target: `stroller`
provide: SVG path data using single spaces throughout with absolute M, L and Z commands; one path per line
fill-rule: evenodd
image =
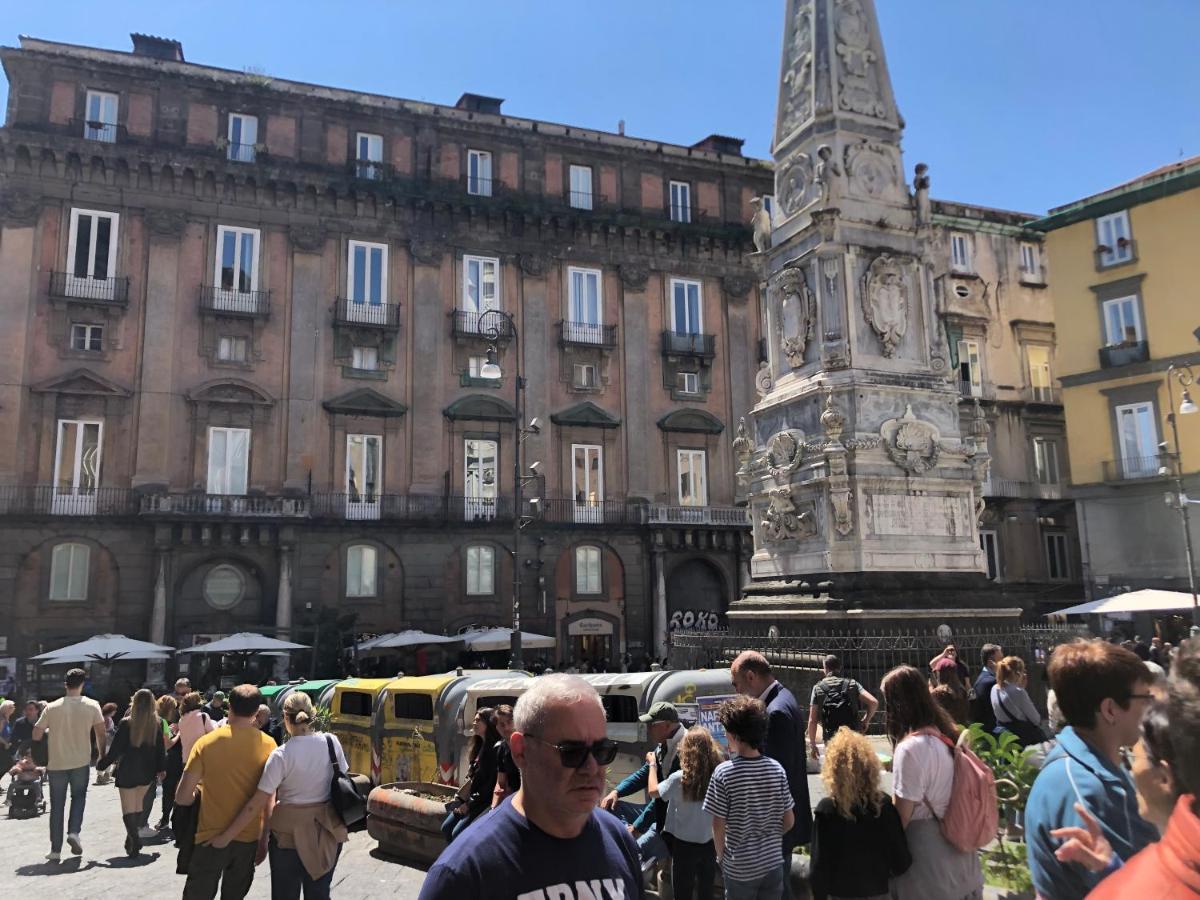
M 45 811 L 47 806 L 43 778 L 36 781 L 20 781 L 15 778 L 10 782 L 6 797 L 9 818 L 16 818 L 20 819 L 36 817 Z

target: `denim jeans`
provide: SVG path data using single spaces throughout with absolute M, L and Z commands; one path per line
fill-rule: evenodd
M 216 897 L 219 887 L 222 900 L 242 900 L 249 891 L 254 879 L 257 841 L 246 842 L 234 840 L 224 848 L 214 848 L 208 843 L 197 844 L 193 849 L 183 890 L 183 900 L 212 900 Z
M 694 894 L 701 900 L 712 900 L 716 865 L 714 844 L 711 840 L 705 843 L 695 843 L 681 840 L 675 837 L 671 865 L 671 877 L 675 900 L 693 900 Z
M 458 837 L 471 821 L 468 817 L 459 815 L 455 812 L 450 812 L 441 825 L 441 830 L 448 844 Z
M 763 875 L 758 878 L 749 880 L 735 880 L 725 876 L 725 900 L 779 900 L 783 895 L 784 886 L 781 866 Z
M 50 788 L 50 835 L 52 852 L 61 852 L 64 837 L 63 824 L 68 787 L 70 788 L 71 803 L 67 827 L 67 833 L 78 834 L 82 828 L 89 777 L 89 765 L 73 769 L 49 771 L 48 775 Z
M 642 835 L 634 835 L 643 861 L 654 859 L 665 860 L 670 858 L 670 851 L 665 841 L 657 833 L 656 824 L 652 824 Z M 615 815 L 627 824 L 633 824 L 640 815 L 644 807 L 627 801 L 618 801 L 614 810 Z
M 320 878 L 315 880 L 310 877 L 301 860 L 297 850 L 278 847 L 273 834 L 269 843 L 269 857 L 271 873 L 271 900 L 299 900 L 302 890 L 304 900 L 329 900 L 332 880 L 341 848 L 339 843 L 333 867 Z

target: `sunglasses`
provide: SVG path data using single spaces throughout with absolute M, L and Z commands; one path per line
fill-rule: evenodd
M 594 757 L 598 765 L 605 766 L 613 762 L 618 750 L 618 742 L 608 739 L 603 739 L 590 744 L 579 741 L 567 741 L 552 743 L 526 733 L 525 738 L 556 749 L 560 757 L 561 764 L 566 768 L 577 769 L 585 765 L 589 754 Z

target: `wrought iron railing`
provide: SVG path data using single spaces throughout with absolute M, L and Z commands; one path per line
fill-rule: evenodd
M 652 504 L 645 507 L 647 524 L 687 525 L 708 525 L 746 527 L 750 524 L 749 514 L 746 507 L 674 506 Z
M 616 347 L 616 325 L 607 325 L 563 320 L 558 323 L 560 335 L 560 343 L 564 345 L 574 345 L 597 346 L 610 349 Z
M 109 143 L 114 143 L 122 141 L 127 137 L 127 131 L 125 126 L 114 123 L 77 118 L 71 120 L 71 131 L 87 140 Z
M 129 281 L 127 277 L 94 278 L 77 276 L 67 272 L 53 271 L 50 274 L 49 291 L 52 296 L 101 304 L 125 305 L 128 301 Z
M 1103 462 L 1104 481 L 1112 481 L 1140 479 L 1172 475 L 1175 470 L 1175 459 L 1169 454 L 1157 454 L 1148 456 L 1131 456 Z
M 228 160 L 238 162 L 251 163 L 256 162 L 258 155 L 257 145 L 253 144 L 237 143 L 230 142 L 227 146 L 226 151 L 226 156 Z
M 200 492 L 170 492 L 166 493 L 145 494 L 141 497 L 140 512 L 145 515 L 225 516 L 234 517 L 308 517 L 310 498 L 302 494 L 298 496 L 240 495 L 212 494 Z
M 1026 394 L 1027 401 L 1035 403 L 1054 404 L 1060 404 L 1061 400 L 1060 393 L 1058 389 L 1050 387 L 1035 386 L 1027 389 Z
M 395 169 L 391 164 L 380 161 L 364 160 L 359 159 L 350 162 L 347 166 L 348 170 L 352 176 L 358 179 L 370 181 L 389 181 L 395 177 Z
M 228 289 L 216 286 L 203 286 L 200 291 L 200 307 L 202 311 L 249 317 L 265 317 L 269 315 L 270 307 L 270 290 L 257 290 L 249 291 Z
M 480 196 L 489 197 L 493 195 L 494 178 L 486 177 L 466 175 L 464 179 L 467 193 L 474 196 Z
M 1148 341 L 1131 341 L 1120 344 L 1103 347 L 1098 350 L 1100 367 L 1105 368 L 1117 367 L 1149 360 Z
M 698 333 L 682 333 L 671 330 L 662 332 L 662 349 L 665 354 L 705 357 L 713 357 L 715 353 L 715 335 Z
M 335 324 L 344 324 L 373 326 L 388 329 L 397 329 L 400 323 L 400 305 L 395 303 L 382 303 L 376 304 L 360 302 L 345 298 L 338 298 L 333 305 Z
M 489 338 L 494 328 L 498 340 L 506 341 L 512 339 L 512 325 L 505 317 L 498 315 L 487 315 L 487 311 L 481 312 L 460 309 L 452 311 L 452 335 L 456 337 L 463 336 L 469 336 Z
M 137 510 L 137 500 L 130 488 L 108 487 L 85 488 L 81 487 L 62 487 L 54 485 L 2 485 L 0 489 L 0 515 L 116 516 L 134 514 Z
M 1063 498 L 1064 494 L 1063 484 L 1044 484 L 1035 482 L 993 478 L 984 483 L 983 496 L 988 497 L 1057 500 Z

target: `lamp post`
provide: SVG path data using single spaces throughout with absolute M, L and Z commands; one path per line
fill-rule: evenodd
M 1198 599 L 1190 527 L 1189 505 L 1200 502 L 1189 498 L 1186 493 L 1182 475 L 1182 459 L 1177 420 L 1177 415 L 1193 415 L 1199 409 L 1190 396 L 1189 387 L 1194 383 L 1194 374 L 1189 366 L 1172 364 L 1167 371 L 1167 382 L 1170 412 L 1167 417 L 1172 429 L 1174 448 L 1174 496 L 1168 495 L 1168 503 L 1178 509 L 1181 519 L 1189 586 L 1192 597 L 1192 626 L 1200 626 L 1200 605 Z M 1180 404 L 1176 410 L 1172 386 L 1176 381 L 1180 384 L 1182 392 Z
M 513 342 L 514 352 L 513 500 L 512 569 L 512 631 L 510 637 L 510 669 L 519 670 L 524 669 L 520 614 L 521 567 L 519 563 L 519 546 L 521 529 L 528 519 L 521 514 L 522 488 L 527 481 L 536 481 L 540 463 L 531 465 L 532 476 L 522 476 L 521 449 L 527 436 L 541 432 L 539 420 L 535 417 L 527 426 L 523 424 L 522 400 L 525 382 L 521 374 L 519 337 L 513 314 L 497 309 L 489 309 L 479 315 L 478 329 L 489 341 L 486 360 L 479 373 L 482 378 L 498 380 L 503 374 L 498 362 L 498 343 L 505 327 Z

